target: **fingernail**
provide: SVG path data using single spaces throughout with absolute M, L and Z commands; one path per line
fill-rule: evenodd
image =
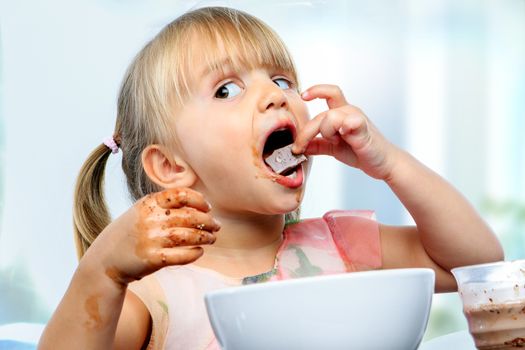
M 309 94 L 308 91 L 304 91 L 301 95 L 301 96 L 303 99 L 308 97 Z

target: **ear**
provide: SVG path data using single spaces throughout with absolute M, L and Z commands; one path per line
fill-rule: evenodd
M 196 175 L 190 166 L 181 158 L 172 153 L 164 146 L 154 144 L 146 147 L 142 153 L 142 163 L 145 171 L 151 181 L 163 188 L 186 187 L 190 187 L 195 183 L 197 178 Z

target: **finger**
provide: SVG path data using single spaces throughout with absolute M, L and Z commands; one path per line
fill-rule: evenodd
M 361 114 L 354 114 L 345 119 L 339 131 L 342 137 L 346 143 L 350 144 L 354 149 L 360 149 L 367 145 L 370 140 L 369 124 L 367 123 L 367 119 Z
M 184 247 L 175 249 L 171 248 L 164 248 L 159 250 L 157 255 L 152 259 L 152 263 L 158 266 L 165 265 L 163 266 L 174 265 L 182 265 L 190 263 L 196 260 L 201 257 L 204 251 L 202 247 Z
M 217 238 L 214 234 L 207 231 L 203 230 L 188 228 L 177 228 L 169 231 L 163 238 L 163 246 L 166 248 L 170 248 L 184 246 L 191 246 L 209 244 L 213 244 Z
M 326 115 L 321 122 L 319 129 L 322 136 L 326 139 L 333 143 L 337 143 L 340 139 L 339 134 L 340 130 L 346 115 L 341 111 L 337 109 L 326 111 Z
M 315 85 L 309 88 L 302 93 L 301 96 L 305 101 L 310 101 L 317 98 L 325 99 L 329 108 L 337 108 L 348 104 L 340 88 L 335 85 L 322 84 L 318 85 Z
M 186 208 L 174 209 L 166 209 L 164 213 L 166 216 L 166 223 L 168 226 L 172 226 L 192 228 L 214 232 L 220 230 L 220 225 L 218 221 L 214 219 L 211 215 L 190 207 L 184 207 Z
M 323 138 L 314 138 L 308 145 L 307 149 L 305 150 L 304 154 L 309 156 L 314 155 L 325 155 L 334 156 L 341 161 L 349 165 L 353 165 L 356 161 L 357 157 L 352 149 L 345 149 L 343 155 L 341 155 L 340 145 L 336 145 Z
M 326 115 L 327 111 L 326 111 L 319 114 L 315 117 L 307 122 L 297 135 L 292 146 L 292 153 L 299 154 L 303 153 L 307 146 L 310 141 L 318 134 L 320 130 L 320 126 L 323 120 Z
M 308 156 L 315 155 L 333 155 L 334 153 L 334 144 L 327 140 L 319 137 L 314 139 L 310 142 L 305 150 L 304 154 Z
M 180 208 L 186 206 L 192 207 L 202 211 L 207 212 L 212 208 L 209 204 L 204 198 L 202 194 L 189 188 L 172 188 L 174 189 L 169 189 L 159 192 L 154 195 L 158 205 L 165 209 Z
M 356 108 L 351 107 L 351 112 L 347 114 L 346 118 L 342 122 L 342 124 L 339 130 L 340 134 L 343 136 L 350 133 L 357 134 L 365 130 L 366 128 L 366 118 L 362 112 Z

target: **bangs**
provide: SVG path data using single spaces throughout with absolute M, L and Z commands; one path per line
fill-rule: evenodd
M 195 62 L 204 62 L 208 70 L 223 72 L 227 65 L 236 72 L 260 68 L 269 69 L 288 74 L 294 84 L 298 87 L 298 80 L 295 66 L 290 54 L 282 41 L 276 33 L 264 23 L 258 19 L 241 11 L 224 8 L 205 8 L 195 12 L 184 15 L 176 21 L 182 27 L 176 28 L 179 32 L 179 39 L 184 41 L 184 45 L 178 45 L 179 51 L 175 53 L 178 64 L 172 64 L 179 67 L 172 77 L 174 79 L 176 100 L 181 103 L 190 96 L 199 76 L 200 72 L 195 69 Z M 182 46 L 185 50 L 179 50 Z

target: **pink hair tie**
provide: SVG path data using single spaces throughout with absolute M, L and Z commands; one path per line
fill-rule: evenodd
M 110 149 L 111 149 L 112 153 L 114 154 L 118 153 L 119 147 L 115 141 L 113 137 L 108 137 L 110 138 L 105 139 L 103 143 Z

